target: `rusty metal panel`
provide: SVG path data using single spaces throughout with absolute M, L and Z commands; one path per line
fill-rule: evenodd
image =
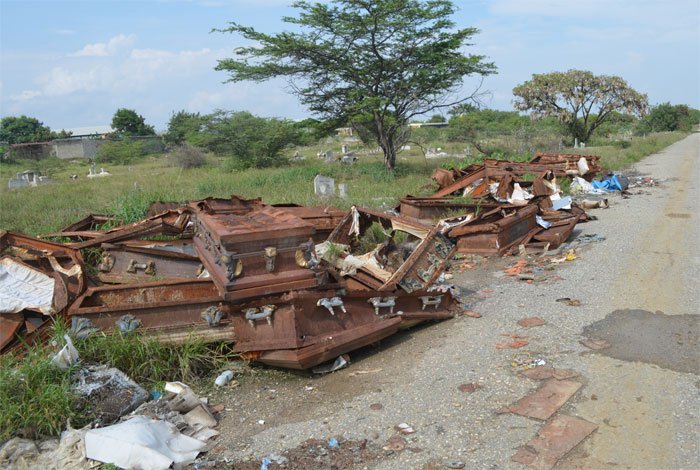
M 173 210 L 130 224 L 114 228 L 92 239 L 72 244 L 69 246 L 79 249 L 91 247 L 99 245 L 103 243 L 112 243 L 123 240 L 156 235 L 181 235 L 187 227 L 190 220 L 190 213 L 184 209 Z
M 198 280 L 153 282 L 134 285 L 101 286 L 89 288 L 68 310 L 68 317 L 89 320 L 93 326 L 102 331 L 110 332 L 132 328 L 147 333 L 168 331 L 173 332 L 212 328 L 216 329 L 217 337 L 226 336 L 230 341 L 234 338 L 228 307 L 224 304 L 211 280 Z M 225 334 L 219 330 L 229 330 Z
M 408 233 L 415 239 L 415 246 L 409 256 L 401 261 L 400 265 L 392 272 L 385 269 L 382 277 L 374 270 L 364 267 L 360 267 L 348 276 L 373 289 L 381 291 L 392 291 L 399 287 L 408 292 L 424 289 L 433 284 L 444 270 L 454 251 L 455 247 L 453 242 L 439 232 L 441 227 L 430 227 L 411 219 L 387 214 L 367 209 L 353 208 L 327 239 L 332 243 L 348 245 L 352 248 L 356 247 L 358 243 L 358 236 L 349 233 L 355 219 L 361 237 L 373 223 L 380 223 L 385 230 L 396 230 Z
M 345 216 L 347 212 L 333 206 L 300 206 L 292 204 L 276 204 L 272 206 L 281 209 L 294 215 L 311 224 L 314 229 L 313 239 L 317 242 L 323 242 L 328 236 L 342 220 Z
M 402 217 L 408 217 L 416 219 L 424 223 L 433 223 L 448 214 L 454 217 L 458 213 L 465 215 L 471 213 L 475 217 L 484 212 L 499 207 L 511 207 L 507 205 L 486 202 L 482 203 L 465 203 L 453 198 L 446 197 L 442 198 L 419 198 L 411 196 L 399 199 L 400 205 L 400 213 Z
M 123 283 L 146 282 L 163 279 L 175 279 L 196 278 L 203 275 L 204 268 L 198 257 L 178 251 L 142 246 L 127 246 L 102 244 L 103 253 L 100 262 L 97 266 L 99 280 L 105 283 Z
M 447 232 L 449 236 L 457 239 L 457 251 L 461 253 L 502 254 L 511 247 L 520 243 L 533 231 L 537 229 L 536 217 L 538 209 L 537 205 L 529 205 L 516 209 L 493 211 L 474 221 L 454 228 Z

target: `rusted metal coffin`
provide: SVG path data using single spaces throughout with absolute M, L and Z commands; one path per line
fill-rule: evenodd
M 461 253 L 492 254 L 502 254 L 511 247 L 520 243 L 531 236 L 539 227 L 536 222 L 536 217 L 538 210 L 537 205 L 529 205 L 518 208 L 506 209 L 496 209 L 485 213 L 478 219 L 466 224 L 454 228 L 448 231 L 449 237 L 457 239 L 457 251 Z
M 98 272 L 97 277 L 101 282 L 115 284 L 122 283 L 149 282 L 164 279 L 192 279 L 203 275 L 204 268 L 199 258 L 195 253 L 191 241 L 187 243 L 171 244 L 167 242 L 153 242 L 149 244 L 135 245 L 124 245 L 102 244 L 103 255 L 97 267 Z
M 236 349 L 240 351 L 256 351 L 257 361 L 274 366 L 297 369 L 305 369 L 335 358 L 340 355 L 373 343 L 397 332 L 399 328 L 428 320 L 441 320 L 454 317 L 455 303 L 449 292 L 441 293 L 416 292 L 409 294 L 401 291 L 388 295 L 370 291 L 355 291 L 339 297 L 335 291 L 321 292 L 295 292 L 288 297 L 289 306 L 286 310 L 280 309 L 281 316 L 276 311 L 272 320 L 258 318 L 247 333 L 242 323 L 243 316 L 233 315 L 237 339 Z M 280 334 L 287 334 L 287 348 L 278 348 L 282 343 Z M 263 342 L 264 332 L 271 338 L 267 344 Z M 255 339 L 246 340 L 247 334 Z M 266 344 L 266 349 L 257 347 Z
M 207 279 L 150 282 L 136 285 L 122 285 L 91 287 L 68 309 L 69 318 L 89 320 L 93 326 L 102 331 L 108 332 L 137 330 L 146 334 L 159 336 L 164 340 L 178 342 L 189 336 L 201 337 L 207 341 L 235 340 L 230 316 L 213 282 Z
M 380 223 L 385 230 L 396 230 L 406 232 L 417 239 L 417 245 L 408 258 L 393 272 L 360 267 L 348 276 L 370 289 L 381 291 L 392 291 L 400 287 L 407 292 L 426 289 L 433 284 L 444 270 L 455 249 L 454 243 L 442 234 L 438 226 L 431 227 L 407 218 L 383 213 L 367 209 L 360 209 L 354 207 L 330 235 L 328 241 L 333 243 L 353 246 L 357 245 L 358 235 L 350 230 L 356 225 L 360 237 L 374 223 Z
M 305 261 L 313 250 L 312 225 L 283 210 L 268 205 L 243 214 L 229 213 L 206 213 L 202 211 L 196 213 L 194 247 L 224 299 L 232 301 L 316 286 L 318 277 L 316 272 L 306 267 Z
M 311 223 L 314 229 L 313 240 L 318 243 L 326 240 L 328 236 L 342 220 L 345 216 L 347 212 L 333 206 L 301 206 L 294 204 L 275 204 L 273 207 L 279 208 L 298 217 L 307 222 Z
M 427 320 L 439 320 L 453 317 L 455 305 L 449 292 L 443 293 L 415 292 L 408 294 L 402 291 L 391 293 L 381 293 L 373 291 L 346 291 L 327 290 L 323 291 L 298 291 L 249 302 L 229 305 L 236 338 L 235 350 L 242 352 L 302 348 L 316 344 L 345 331 L 380 322 L 390 317 L 399 317 L 401 326 L 410 325 Z
M 468 203 L 462 202 L 458 199 L 446 197 L 442 198 L 431 198 L 433 197 L 421 198 L 408 196 L 400 199 L 400 213 L 402 217 L 407 217 L 415 219 L 425 223 L 433 223 L 437 220 L 444 218 L 446 214 L 471 214 L 475 217 L 484 212 L 503 206 L 502 204 L 492 203 Z

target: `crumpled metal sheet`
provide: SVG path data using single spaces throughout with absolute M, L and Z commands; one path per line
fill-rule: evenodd
M 53 302 L 55 282 L 53 278 L 35 269 L 5 256 L 0 261 L 0 313 L 17 313 L 25 309 L 38 311 L 46 315 L 54 314 Z

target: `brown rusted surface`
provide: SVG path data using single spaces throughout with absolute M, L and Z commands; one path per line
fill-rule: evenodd
M 8 344 L 9 344 L 15 339 L 15 335 L 19 332 L 24 323 L 24 315 L 21 313 L 0 313 L 0 352 L 2 352 Z
M 312 225 L 314 229 L 313 238 L 315 242 L 323 242 L 328 236 L 342 220 L 345 216 L 347 212 L 333 206 L 300 206 L 293 204 L 275 204 L 273 206 L 296 216 Z
M 537 229 L 536 216 L 538 210 L 537 206 L 528 205 L 520 208 L 506 209 L 500 209 L 483 214 L 480 218 L 466 224 L 453 228 L 448 232 L 448 236 L 457 238 L 457 251 L 461 253 L 496 254 L 504 254 L 508 249 L 521 243 L 532 231 Z
M 530 394 L 522 398 L 513 405 L 502 408 L 498 413 L 512 413 L 541 420 L 547 420 L 572 396 L 573 396 L 583 384 L 574 381 L 550 379 L 545 382 L 536 390 Z
M 116 322 L 125 315 L 132 315 L 141 322 L 139 331 L 195 328 L 209 326 L 208 321 L 202 315 L 210 306 L 219 309 L 222 313 L 218 328 L 230 328 L 231 322 L 228 311 L 211 280 L 168 281 L 145 283 L 135 286 L 130 285 L 102 286 L 89 288 L 68 310 L 69 317 L 87 318 L 99 329 L 110 332 L 116 328 Z M 232 329 L 228 338 L 233 339 Z
M 399 268 L 389 268 L 388 263 L 384 258 L 378 259 L 380 270 L 363 267 L 357 268 L 356 273 L 351 273 L 347 276 L 372 289 L 380 291 L 392 291 L 399 287 L 408 292 L 425 289 L 433 284 L 446 267 L 454 252 L 454 243 L 440 232 L 440 226 L 431 227 L 405 217 L 395 216 L 367 209 L 357 209 L 360 237 L 374 223 L 380 223 L 386 232 L 396 230 L 409 233 L 412 252 L 407 258 L 395 258 Z M 352 210 L 329 236 L 328 240 L 333 243 L 348 245 L 353 249 L 357 244 L 358 237 L 350 232 L 354 216 Z M 389 250 L 391 246 L 388 241 L 377 253 L 381 257 L 384 249 Z
M 463 215 L 467 215 L 471 214 L 474 218 L 486 211 L 499 207 L 505 207 L 501 204 L 487 202 L 481 203 L 471 203 L 461 202 L 457 199 L 448 197 L 442 198 L 420 198 L 408 196 L 399 200 L 400 204 L 400 213 L 402 217 L 406 217 L 417 219 L 423 223 L 432 224 L 437 220 L 442 219 L 447 214 L 454 216 L 463 211 Z
M 558 415 L 548 422 L 538 431 L 537 435 L 523 446 L 512 456 L 512 460 L 538 470 L 548 470 L 554 468 L 557 462 L 597 429 L 597 425 L 581 418 L 564 415 Z
M 203 266 L 198 257 L 178 250 L 162 249 L 152 246 L 130 246 L 102 244 L 103 252 L 101 261 L 97 266 L 97 278 L 104 283 L 123 283 L 146 282 L 163 279 L 186 279 L 197 278 L 203 274 Z M 172 248 L 181 248 L 189 245 L 180 245 Z M 191 243 L 188 248 L 194 253 Z
M 130 224 L 114 228 L 92 239 L 72 244 L 71 247 L 79 249 L 97 246 L 103 243 L 113 243 L 122 240 L 137 238 L 156 235 L 180 235 L 185 230 L 190 219 L 190 215 L 188 211 L 182 209 L 170 211 Z
M 299 349 L 279 350 L 264 352 L 258 357 L 257 361 L 273 366 L 296 369 L 306 369 L 333 359 L 340 355 L 371 344 L 387 337 L 397 332 L 401 321 L 399 317 L 395 317 L 347 329 L 335 335 L 328 335 L 316 344 Z
M 113 216 L 98 214 L 89 214 L 86 217 L 63 228 L 58 232 L 50 234 L 47 236 L 66 237 L 76 237 L 83 236 L 87 238 L 93 238 L 100 235 L 102 233 L 101 228 L 103 225 L 114 220 Z
M 415 292 L 410 294 L 400 291 L 389 294 L 382 294 L 371 291 L 352 291 L 340 294 L 334 290 L 322 291 L 297 291 L 277 297 L 256 300 L 231 306 L 233 325 L 236 335 L 235 351 L 263 351 L 267 350 L 301 348 L 325 341 L 328 336 L 336 336 L 346 330 L 381 322 L 386 319 L 396 317 L 400 319 L 400 326 L 416 323 L 427 320 L 440 320 L 453 317 L 456 309 L 455 301 L 448 292 L 443 294 L 436 292 Z M 266 308 L 270 310 L 269 318 L 246 319 L 247 311 L 258 313 Z M 337 299 L 336 306 L 324 306 L 324 300 Z
M 537 153 L 529 162 L 533 164 L 543 164 L 553 166 L 557 170 L 562 171 L 566 174 L 570 174 L 574 173 L 578 175 L 578 170 L 577 164 L 581 157 L 585 157 L 589 170 L 585 175 L 579 175 L 590 182 L 599 173 L 603 171 L 599 163 L 600 157 L 593 155 L 569 154 Z

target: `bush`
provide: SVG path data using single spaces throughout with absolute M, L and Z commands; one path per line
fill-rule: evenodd
M 120 140 L 122 141 L 108 141 L 99 146 L 96 153 L 96 161 L 99 163 L 110 163 L 122 165 L 127 165 L 144 155 L 142 142 L 136 141 Z
M 171 156 L 176 166 L 184 169 L 197 168 L 204 166 L 206 162 L 206 154 L 198 148 L 186 143 L 178 146 L 171 152 Z

